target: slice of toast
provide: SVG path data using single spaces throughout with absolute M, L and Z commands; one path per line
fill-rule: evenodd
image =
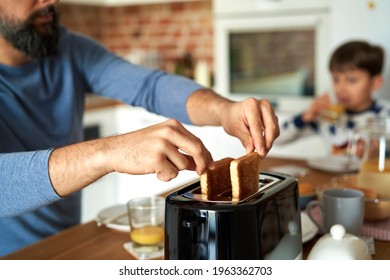
M 230 167 L 230 163 L 234 160 L 230 157 L 215 161 L 215 169 L 212 170 L 208 169 L 200 176 L 200 180 L 201 190 L 202 195 L 207 195 L 207 200 L 223 200 L 220 195 L 222 194 L 226 197 L 231 197 L 231 188 L 230 173 L 229 171 Z M 227 192 L 227 194 L 223 193 Z
M 230 173 L 232 188 L 232 200 L 241 200 L 249 196 L 258 191 L 259 187 L 259 177 L 261 157 L 259 156 L 257 152 L 253 152 L 238 158 L 232 161 L 230 165 Z

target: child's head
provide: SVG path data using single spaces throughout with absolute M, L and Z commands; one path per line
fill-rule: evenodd
M 333 88 L 338 99 L 348 110 L 359 112 L 364 110 L 371 106 L 372 102 L 372 94 L 381 87 L 383 81 L 382 72 L 384 57 L 384 52 L 383 48 L 379 46 L 375 46 L 363 41 L 350 41 L 338 47 L 332 55 L 329 64 L 329 69 L 331 73 L 333 82 Z

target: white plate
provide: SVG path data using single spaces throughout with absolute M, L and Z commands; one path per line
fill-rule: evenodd
M 301 218 L 302 238 L 302 242 L 304 243 L 310 240 L 315 237 L 315 236 L 318 232 L 318 230 L 317 226 L 313 223 L 309 217 L 305 212 L 301 212 Z
M 126 205 L 117 205 L 104 209 L 98 213 L 96 220 L 98 226 L 105 226 L 109 228 L 111 228 L 122 231 L 126 231 L 128 232 L 130 231 L 130 227 L 128 218 Z
M 323 171 L 338 173 L 354 172 L 359 170 L 360 162 L 359 160 L 355 158 L 351 158 L 350 161 L 349 161 L 347 156 L 343 155 L 339 155 L 341 156 L 334 156 L 322 158 L 314 158 L 307 161 L 308 166 L 312 167 L 311 168 Z

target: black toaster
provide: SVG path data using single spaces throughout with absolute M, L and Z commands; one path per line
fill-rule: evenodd
M 164 251 L 165 259 L 199 260 L 206 259 L 233 260 L 252 259 L 302 259 L 302 240 L 298 184 L 296 179 L 288 175 L 272 172 L 260 172 L 259 177 L 259 188 L 256 193 L 240 201 L 232 201 L 229 196 L 222 196 L 221 200 L 209 200 L 201 193 L 199 181 L 193 182 L 170 194 L 166 197 L 165 218 L 165 232 Z

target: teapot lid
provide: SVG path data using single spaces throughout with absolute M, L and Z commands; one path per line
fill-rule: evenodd
M 346 233 L 345 229 L 342 225 L 336 224 L 331 227 L 330 233 L 326 234 L 319 239 L 314 246 L 310 252 L 308 256 L 308 260 L 349 260 L 358 259 L 367 260 L 371 259 L 368 246 L 364 241 L 356 236 Z
M 336 240 L 340 240 L 343 239 L 346 233 L 344 226 L 337 224 L 333 226 L 332 227 L 330 230 L 330 234 L 332 238 Z

